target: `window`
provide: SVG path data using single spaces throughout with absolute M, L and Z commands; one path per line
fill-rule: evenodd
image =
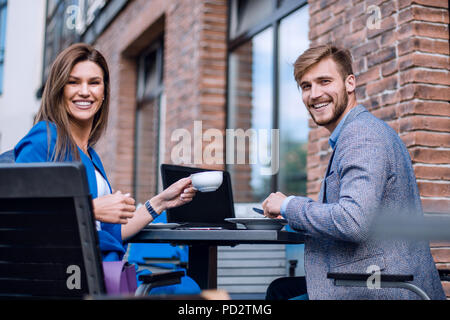
M 127 0 L 47 0 L 46 23 L 44 49 L 44 65 L 42 79 L 42 85 L 46 80 L 52 64 L 58 54 L 67 47 L 76 42 L 94 43 L 98 36 L 114 18 L 120 12 L 121 8 L 127 4 Z M 43 86 L 38 93 L 38 95 L 42 94 Z
M 2 94 L 3 90 L 3 82 L 4 62 L 5 47 L 6 35 L 6 26 L 7 0 L 0 0 L 0 95 Z
M 280 137 L 280 168 L 277 180 L 278 190 L 286 194 L 306 195 L 306 164 L 308 133 L 309 132 L 308 121 L 309 114 L 301 98 L 301 94 L 298 89 L 293 77 L 293 64 L 298 56 L 307 49 L 309 45 L 308 34 L 308 23 L 309 15 L 307 6 L 304 6 L 280 21 L 279 30 L 279 69 L 278 86 L 279 90 L 278 101 L 278 106 Z M 291 37 L 296 34 L 295 42 Z
M 76 12 L 69 9 L 78 6 L 78 0 L 70 0 L 66 1 L 60 0 L 48 0 L 47 4 L 45 37 L 44 50 L 44 60 L 43 81 L 44 83 L 47 78 L 50 68 L 57 55 L 65 48 L 78 41 L 78 35 L 74 24 L 73 28 L 71 24 L 76 22 L 75 16 Z
M 159 157 L 164 155 L 163 146 L 159 144 L 163 130 L 160 126 L 165 122 L 162 120 L 164 108 L 163 83 L 163 40 L 161 39 L 153 45 L 139 57 L 138 68 L 137 104 L 136 117 L 135 148 L 134 185 L 134 192 L 137 203 L 143 203 L 152 195 L 156 194 L 158 191 L 159 172 L 158 168 L 161 161 Z
M 308 35 L 308 8 L 305 1 L 277 0 L 231 0 L 228 65 L 228 98 L 227 129 L 233 132 L 232 143 L 227 142 L 227 169 L 232 175 L 235 202 L 261 202 L 270 192 L 279 191 L 287 194 L 306 195 L 306 160 L 308 133 L 308 113 L 302 102 L 300 93 L 293 78 L 293 62 L 309 46 Z M 239 144 L 238 132 L 243 133 Z

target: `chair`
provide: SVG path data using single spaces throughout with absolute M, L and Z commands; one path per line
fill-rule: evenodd
M 92 204 L 84 168 L 81 163 L 37 163 L 33 164 L 0 164 L 0 218 L 2 222 L 0 229 L 0 298 L 57 298 L 80 299 L 89 296 L 105 296 L 106 292 L 101 258 L 95 226 Z M 150 289 L 157 286 L 178 283 L 184 271 L 162 275 L 154 274 L 143 278 L 145 284 L 150 284 L 145 290 L 139 289 L 139 293 L 144 294 Z
M 380 219 L 374 229 L 374 236 L 385 239 L 399 239 L 424 240 L 429 241 L 433 240 L 438 241 L 450 240 L 450 215 L 441 213 L 426 212 L 424 216 L 416 219 L 408 217 L 399 216 L 394 218 L 388 217 Z M 413 279 L 413 275 L 386 275 L 380 274 L 380 288 L 403 288 L 414 292 L 424 300 L 430 300 L 430 297 L 420 288 L 412 284 Z M 334 280 L 335 285 L 344 286 L 353 286 L 366 287 L 370 274 L 334 273 L 328 273 L 327 278 Z M 450 270 L 447 268 L 442 268 L 438 270 L 441 281 L 449 281 L 450 277 Z
M 169 271 L 173 271 L 187 273 L 188 257 L 188 246 L 179 246 L 163 243 L 130 243 L 127 258 L 128 262 L 132 263 L 138 266 L 138 275 L 139 280 L 147 278 L 150 272 L 154 272 L 149 276 L 152 276 L 156 273 L 160 273 Z M 181 279 L 181 283 L 177 286 L 166 286 L 154 289 L 150 292 L 151 288 L 142 283 L 141 289 L 145 289 L 152 295 L 165 295 L 169 294 L 176 295 L 198 295 L 201 291 L 198 285 L 192 278 L 186 276 Z M 160 222 L 166 221 L 162 213 L 155 221 Z
M 163 243 L 130 243 L 129 245 L 128 262 L 133 263 L 144 269 L 149 269 L 153 272 L 175 269 L 186 269 L 188 264 L 188 246 L 179 246 Z M 167 218 L 165 210 L 152 223 L 167 223 Z
M 430 300 L 429 296 L 420 288 L 411 283 L 413 280 L 413 275 L 386 275 L 380 274 L 380 288 L 401 288 L 410 290 L 419 295 L 421 299 L 426 300 Z M 373 274 L 363 274 L 341 273 L 327 273 L 327 278 L 333 279 L 336 286 L 366 287 L 369 279 Z

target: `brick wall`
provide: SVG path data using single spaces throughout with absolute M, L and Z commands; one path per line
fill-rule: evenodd
M 209 128 L 216 128 L 224 132 L 226 123 L 225 112 L 227 0 L 201 0 L 187 1 L 165 0 L 137 0 L 129 3 L 119 15 L 97 40 L 95 45 L 105 56 L 109 64 L 111 76 L 111 108 L 107 133 L 96 146 L 102 158 L 113 188 L 126 192 L 133 192 L 134 147 L 137 70 L 137 60 L 140 53 L 151 45 L 159 35 L 164 34 L 164 94 L 166 98 L 165 141 L 165 151 L 164 162 L 171 163 L 171 149 L 177 142 L 170 141 L 173 130 L 183 128 L 188 129 L 193 136 L 193 121 L 202 121 L 203 132 Z M 204 148 L 210 142 L 203 142 Z M 219 165 L 210 167 L 223 168 Z
M 448 2 L 437 0 L 407 0 L 385 1 L 381 0 L 367 1 L 356 0 L 350 1 L 314 1 L 310 1 L 310 38 L 312 45 L 325 43 L 332 41 L 351 50 L 354 60 L 354 70 L 357 80 L 357 99 L 376 116 L 384 120 L 397 131 L 410 152 L 420 191 L 424 210 L 428 212 L 450 212 L 450 99 Z M 328 133 L 324 128 L 319 128 L 310 120 L 311 127 L 308 150 L 308 194 L 316 199 L 330 154 L 330 150 L 327 143 Z M 438 268 L 450 268 L 450 243 L 431 243 L 432 253 Z M 376 13 L 367 9 L 372 5 L 381 13 L 380 28 L 371 28 Z M 450 283 L 443 283 L 448 297 L 450 297 Z
M 170 162 L 170 152 L 177 141 L 171 142 L 170 138 L 173 131 L 180 128 L 185 128 L 189 130 L 194 138 L 193 121 L 201 121 L 203 132 L 211 128 L 219 129 L 224 136 L 226 120 L 225 114 L 226 110 L 226 47 L 227 9 L 226 0 L 173 1 L 175 3 L 168 12 L 166 20 L 165 49 L 165 83 L 167 103 L 166 134 L 166 151 L 165 158 L 166 162 Z M 192 165 L 222 169 L 223 165 L 211 166 L 194 163 Z M 203 140 L 202 151 L 210 143 Z M 197 152 L 192 144 L 192 162 L 194 162 L 194 152 Z

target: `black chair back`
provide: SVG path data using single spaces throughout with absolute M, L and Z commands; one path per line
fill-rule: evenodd
M 0 164 L 0 298 L 82 298 L 88 295 L 100 295 L 105 293 L 101 259 L 88 185 L 84 168 L 81 163 L 37 163 L 35 164 Z

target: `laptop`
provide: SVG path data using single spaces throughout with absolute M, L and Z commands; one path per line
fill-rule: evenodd
M 229 218 L 235 218 L 233 196 L 232 191 L 231 180 L 229 172 L 223 170 L 223 180 L 222 184 L 216 191 L 210 192 L 197 192 L 195 196 L 191 202 L 182 206 L 166 210 L 167 218 L 167 223 L 177 223 L 181 225 L 179 228 L 211 228 L 236 229 L 236 224 L 225 221 L 224 219 Z M 161 164 L 161 174 L 164 190 L 175 182 L 184 177 L 188 177 L 192 174 L 211 170 L 199 168 L 195 168 L 177 165 Z

